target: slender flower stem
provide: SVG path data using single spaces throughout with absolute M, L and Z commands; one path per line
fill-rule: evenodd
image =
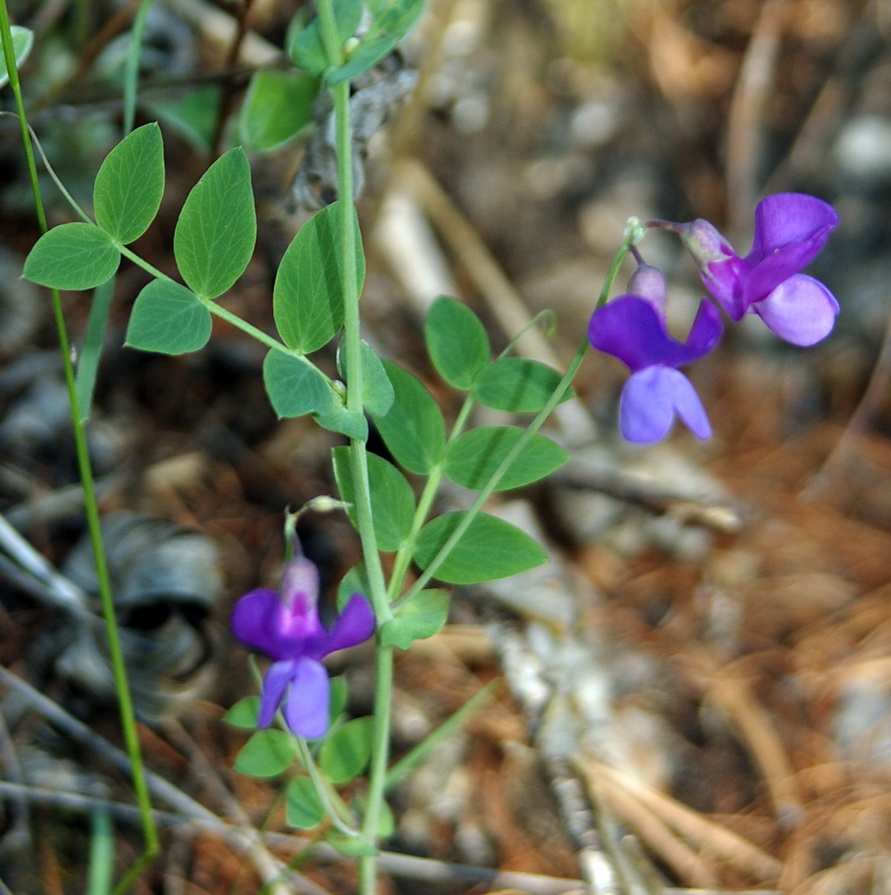
M 496 469 L 470 508 L 462 517 L 460 522 L 424 571 L 405 595 L 404 599 L 408 600 L 424 587 L 434 577 L 437 570 L 469 527 L 497 486 L 502 477 L 562 399 L 570 385 L 588 349 L 588 343 L 586 338 L 581 344 L 563 377 L 546 403 Z
M 336 146 L 340 227 L 340 257 L 344 288 L 344 348 L 347 389 L 347 409 L 359 413 L 363 411 L 361 352 L 355 211 L 353 203 L 353 154 L 349 102 L 349 83 L 345 81 L 330 88 L 335 110 Z M 382 644 L 378 635 L 376 650 L 373 743 L 368 792 L 362 827 L 363 838 L 369 846 L 376 845 L 382 810 L 388 760 L 393 668 L 392 646 Z M 365 440 L 350 438 L 350 456 L 357 520 L 369 584 L 369 595 L 379 629 L 393 617 L 373 526 Z M 334 68 L 344 63 L 344 54 L 338 38 L 332 0 L 320 0 L 317 4 L 322 37 L 329 65 Z M 376 854 L 360 857 L 360 892 L 364 895 L 373 895 L 376 877 Z
M 126 887 L 141 869 L 160 849 L 157 828 L 153 817 L 138 739 L 135 716 L 117 626 L 103 542 L 94 482 L 86 438 L 86 433 L 80 410 L 71 358 L 71 348 L 58 290 L 50 290 L 63 367 L 71 408 L 71 417 L 78 467 L 83 489 L 86 518 L 95 561 L 98 587 L 105 621 L 113 676 L 118 697 L 121 724 L 132 772 L 132 781 L 139 806 L 146 850 L 127 873 L 118 888 Z M 20 84 L 17 73 L 6 0 L 0 0 L 0 37 L 10 85 L 13 91 L 22 131 L 22 139 L 41 233 L 46 231 L 47 227 Z

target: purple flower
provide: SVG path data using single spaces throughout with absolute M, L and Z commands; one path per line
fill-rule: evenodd
M 719 311 L 705 300 L 701 303 L 686 343 L 679 342 L 669 334 L 664 316 L 665 288 L 664 278 L 653 268 L 642 264 L 629 284 L 629 289 L 638 293 L 622 295 L 594 312 L 589 325 L 589 340 L 594 348 L 615 356 L 626 364 L 632 372 L 622 391 L 619 410 L 620 432 L 629 441 L 643 443 L 654 442 L 666 437 L 677 415 L 699 439 L 710 437 L 711 429 L 705 410 L 691 383 L 677 368 L 700 358 L 715 346 L 722 332 Z
M 701 276 L 707 288 L 734 320 L 739 320 L 747 313 L 757 313 L 777 336 L 797 346 L 810 346 L 829 334 L 839 309 L 838 302 L 824 284 L 799 272 L 816 257 L 840 218 L 832 207 L 816 197 L 797 193 L 781 193 L 764 198 L 756 209 L 753 245 L 746 258 L 740 258 L 721 234 L 707 221 L 699 219 L 687 224 L 668 226 L 679 232 L 701 269 Z
M 330 653 L 356 645 L 370 637 L 374 630 L 374 617 L 369 601 L 360 594 L 353 594 L 329 631 L 320 622 L 317 606 L 319 583 L 318 569 L 309 559 L 299 556 L 288 562 L 283 571 L 280 593 L 270 589 L 255 589 L 239 599 L 233 610 L 232 630 L 241 641 L 266 653 L 275 660 L 266 673 L 262 686 L 258 727 L 268 727 L 281 703 L 286 724 L 297 735 L 308 738 L 321 737 L 328 729 L 329 679 L 321 660 Z

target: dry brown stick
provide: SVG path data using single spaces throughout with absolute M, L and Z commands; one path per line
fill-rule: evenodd
M 732 99 L 728 121 L 726 179 L 732 230 L 751 218 L 757 191 L 755 180 L 759 162 L 759 151 L 764 106 L 773 82 L 787 0 L 765 0 L 745 55 Z
M 889 311 L 880 352 L 872 370 L 867 386 L 860 401 L 843 432 L 825 461 L 804 490 L 801 496 L 807 499 L 814 499 L 823 493 L 831 486 L 834 474 L 851 458 L 858 442 L 886 396 L 891 375 L 891 307 Z
M 591 790 L 597 793 L 598 800 L 605 802 L 615 814 L 619 816 L 652 851 L 682 879 L 697 888 L 718 887 L 718 878 L 708 863 L 680 838 L 675 833 L 662 816 L 646 807 L 630 793 L 606 776 L 595 775 L 589 775 Z
M 687 656 L 688 666 L 713 700 L 726 714 L 736 728 L 742 742 L 763 775 L 778 821 L 785 827 L 795 826 L 799 822 L 803 809 L 795 775 L 785 748 L 767 713 L 755 698 L 745 680 L 721 670 L 709 656 L 700 653 L 693 659 Z
M 502 871 L 450 863 L 434 859 L 383 851 L 380 855 L 380 867 L 395 876 L 433 883 L 463 883 L 469 885 L 519 889 L 532 895 L 584 895 L 584 883 L 580 880 L 554 877 L 517 871 Z M 139 809 L 131 805 L 103 800 L 79 794 L 17 785 L 0 780 L 0 796 L 26 798 L 32 803 L 63 807 L 68 811 L 89 812 L 100 806 L 122 822 L 139 823 Z M 218 818 L 203 820 L 164 811 L 155 811 L 154 816 L 160 824 L 184 829 L 191 828 L 227 837 L 241 830 Z M 260 835 L 267 847 L 293 854 L 313 844 L 309 837 L 262 831 Z M 665 886 L 664 895 L 735 895 L 729 891 L 717 889 L 690 890 Z M 341 862 L 350 860 L 325 843 L 314 845 L 318 854 L 326 860 Z M 746 890 L 745 895 L 778 895 L 773 890 Z
M 74 740 L 83 744 L 96 755 L 128 775 L 132 772 L 128 756 L 30 685 L 0 664 L 0 679 L 18 694 L 28 705 Z M 267 852 L 255 829 L 233 828 L 233 844 L 252 860 L 261 876 L 274 895 L 289 895 L 288 890 L 282 887 L 280 881 L 285 874 L 297 884 L 303 882 L 300 876 L 291 872 Z M 220 822 L 216 815 L 165 779 L 145 768 L 146 783 L 151 793 L 188 817 L 209 823 Z M 318 890 L 307 890 L 307 895 L 319 895 Z
M 610 785 L 619 787 L 684 837 L 760 879 L 775 879 L 782 870 L 782 863 L 737 834 L 718 824 L 714 823 L 672 797 L 655 789 L 624 773 L 608 766 L 592 765 L 592 771 L 606 779 Z

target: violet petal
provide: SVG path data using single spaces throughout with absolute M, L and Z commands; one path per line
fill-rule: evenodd
M 327 731 L 329 724 L 329 695 L 330 687 L 327 670 L 320 663 L 308 658 L 300 658 L 293 662 L 289 690 L 283 710 L 285 720 L 289 728 L 297 735 L 310 739 L 321 737 Z
M 779 285 L 763 300 L 752 306 L 752 310 L 757 313 L 777 336 L 791 344 L 803 347 L 813 345 L 827 336 L 832 330 L 839 307 L 838 301 L 825 285 L 812 277 L 802 274 L 796 274 Z
M 651 443 L 663 439 L 670 431 L 675 415 L 679 416 L 698 438 L 708 438 L 711 434 L 711 427 L 702 403 L 688 379 L 676 369 L 662 366 L 652 366 L 633 374 L 625 384 L 620 401 L 620 429 L 626 440 L 637 443 Z
M 677 366 L 694 361 L 712 349 L 719 339 L 722 328 L 718 311 L 709 302 L 702 302 L 686 344 L 675 340 L 668 332 L 664 319 L 646 299 L 631 294 L 618 298 L 596 311 L 592 316 L 589 326 L 589 338 L 593 347 L 619 358 L 634 372 L 653 365 Z
M 321 641 L 322 657 L 338 650 L 356 645 L 368 639 L 374 633 L 375 623 L 373 610 L 368 600 L 362 594 L 353 594 L 341 612 L 335 620 L 330 631 Z
M 270 589 L 261 588 L 249 592 L 237 601 L 232 612 L 231 625 L 233 632 L 239 640 L 270 655 L 274 658 L 284 658 L 279 654 L 278 647 L 279 640 L 275 627 L 281 608 L 281 604 L 278 594 Z
M 270 725 L 281 702 L 294 670 L 294 662 L 289 660 L 276 662 L 270 666 L 265 675 L 263 680 L 258 718 L 258 727 L 264 728 Z
M 811 262 L 823 247 L 831 231 L 839 222 L 838 214 L 829 204 L 814 196 L 798 193 L 779 193 L 767 197 L 759 202 L 755 214 L 755 230 L 752 248 L 746 259 L 750 264 L 760 263 L 768 256 L 793 246 L 802 246 L 805 250 L 801 267 Z

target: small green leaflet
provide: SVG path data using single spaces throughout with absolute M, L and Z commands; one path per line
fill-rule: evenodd
M 385 645 L 393 645 L 404 650 L 408 650 L 415 640 L 428 638 L 439 632 L 447 620 L 450 606 L 449 594 L 445 591 L 438 589 L 425 589 L 420 591 L 398 607 L 393 618 L 384 623 L 380 632 L 380 642 Z
M 541 410 L 558 386 L 562 376 L 553 369 L 539 362 L 517 357 L 505 357 L 494 361 L 480 371 L 473 384 L 472 393 L 479 402 L 490 408 L 514 412 L 536 412 Z M 566 400 L 573 395 L 572 389 L 567 389 L 561 400 Z
M 482 490 L 501 463 L 523 435 L 525 431 L 518 427 L 504 426 L 478 427 L 468 431 L 451 444 L 446 455 L 445 472 L 456 483 L 474 490 Z M 500 491 L 521 487 L 543 478 L 568 461 L 568 454 L 563 448 L 540 434 L 534 434 L 521 450 L 496 485 L 495 490 Z
M 160 94 L 153 96 L 145 96 L 143 100 L 148 108 L 164 123 L 166 128 L 177 133 L 198 151 L 207 154 L 211 153 L 216 127 L 220 117 L 223 98 L 223 91 L 218 84 L 204 84 L 173 94 Z
M 244 745 L 235 759 L 234 766 L 236 771 L 253 777 L 264 778 L 277 776 L 285 771 L 297 755 L 297 746 L 294 736 L 279 729 L 263 729 L 255 732 Z
M 415 504 L 413 491 L 403 474 L 387 460 L 369 452 L 367 458 L 373 525 L 379 548 L 386 552 L 393 552 L 399 549 L 410 533 L 414 516 Z M 342 500 L 350 505 L 346 511 L 354 525 L 359 524 L 354 505 L 355 495 L 350 460 L 350 447 L 334 447 L 333 454 L 335 477 Z
M 150 123 L 132 131 L 110 152 L 101 165 L 94 184 L 94 211 L 97 222 L 117 243 L 125 245 L 135 240 L 145 232 L 157 214 L 163 194 L 165 178 L 162 137 L 157 123 Z
M 242 139 L 251 150 L 268 151 L 281 146 L 298 135 L 301 131 L 312 123 L 312 105 L 320 87 L 318 79 L 297 70 L 258 69 L 252 76 L 241 111 L 241 127 Z
M 187 285 L 200 297 L 210 299 L 217 297 L 231 287 L 244 271 L 252 255 L 256 238 L 256 221 L 249 163 L 242 149 L 234 148 L 215 161 L 190 192 L 181 210 L 174 234 L 174 254 L 181 274 Z
M 285 344 L 301 353 L 310 353 L 326 345 L 343 326 L 343 310 L 344 280 L 339 261 L 340 232 L 340 204 L 336 202 L 319 212 L 303 225 L 286 250 L 275 279 L 273 294 L 273 308 L 276 326 Z M 353 222 L 356 251 L 357 292 L 361 291 L 364 274 L 364 256 L 357 219 L 353 208 L 351 216 Z
M 323 742 L 319 754 L 319 763 L 322 773 L 329 782 L 337 784 L 353 780 L 361 774 L 367 765 L 371 755 L 372 745 L 373 717 L 363 717 L 348 721 L 330 733 Z
M 497 579 L 520 573 L 545 562 L 547 557 L 542 547 L 532 538 L 508 522 L 480 512 L 472 521 L 445 559 L 433 572 L 433 577 L 448 583 L 459 584 L 473 584 Z M 418 537 L 414 558 L 419 566 L 426 570 L 465 516 L 466 512 L 453 512 L 433 519 L 421 531 Z
M 433 303 L 425 321 L 424 330 L 428 351 L 435 368 L 446 382 L 458 389 L 466 390 L 470 388 L 478 372 L 489 362 L 491 351 L 488 337 L 482 323 L 474 312 L 457 300 L 446 296 L 440 296 Z
M 373 17 L 372 22 L 368 30 L 359 40 L 358 46 L 350 52 L 346 64 L 326 75 L 326 79 L 331 86 L 352 79 L 371 68 L 398 45 L 419 18 L 424 6 L 423 0 L 373 0 L 366 4 Z
M 360 344 L 360 363 L 362 378 L 362 400 L 363 406 L 367 412 L 373 415 L 382 415 L 387 413 L 393 403 L 395 395 L 392 385 L 381 360 L 369 344 L 362 340 Z M 337 351 L 337 368 L 343 379 L 347 380 L 343 346 L 342 342 Z
M 329 64 L 321 34 L 320 21 L 316 17 L 304 28 L 296 32 L 288 49 L 288 53 L 293 63 L 305 72 L 316 77 L 322 77 L 328 68 Z M 362 0 L 340 0 L 334 6 L 337 35 L 342 45 L 357 31 L 362 15 Z
M 17 70 L 28 56 L 33 45 L 33 33 L 30 29 L 12 24 L 10 28 L 16 67 Z M 5 86 L 9 81 L 9 74 L 3 54 L 0 54 L 0 87 Z
M 363 413 L 351 411 L 342 406 L 335 405 L 332 409 L 322 413 L 314 413 L 313 417 L 318 424 L 324 428 L 364 442 L 368 440 L 368 422 Z
M 198 350 L 204 347 L 210 339 L 212 328 L 211 313 L 193 292 L 173 281 L 156 279 L 147 284 L 138 295 L 133 307 L 128 325 L 125 344 L 132 348 L 174 355 Z
M 405 370 L 392 362 L 384 361 L 383 365 L 394 390 L 394 401 L 388 412 L 382 415 L 373 414 L 376 425 L 389 450 L 400 465 L 414 473 L 425 475 L 441 461 L 445 447 L 445 428 L 442 414 L 436 402 L 420 381 Z
M 293 828 L 305 830 L 313 829 L 320 824 L 325 817 L 325 811 L 315 787 L 311 779 L 305 776 L 300 776 L 292 780 L 288 786 L 286 793 L 286 823 Z
M 25 261 L 23 275 L 28 280 L 52 288 L 73 291 L 91 289 L 110 279 L 116 272 L 120 262 L 120 254 L 111 237 L 105 231 L 91 223 L 75 222 L 57 226 L 42 235 L 35 244 Z
M 271 349 L 264 360 L 263 369 L 264 384 L 274 410 L 280 418 L 295 417 L 310 413 L 325 414 L 335 409 L 335 396 L 328 378 L 310 361 L 303 357 L 290 356 L 276 349 Z
M 226 713 L 223 717 L 223 721 L 233 726 L 244 729 L 255 729 L 257 726 L 257 721 L 260 701 L 258 696 L 249 696 L 243 698 L 234 704 Z

